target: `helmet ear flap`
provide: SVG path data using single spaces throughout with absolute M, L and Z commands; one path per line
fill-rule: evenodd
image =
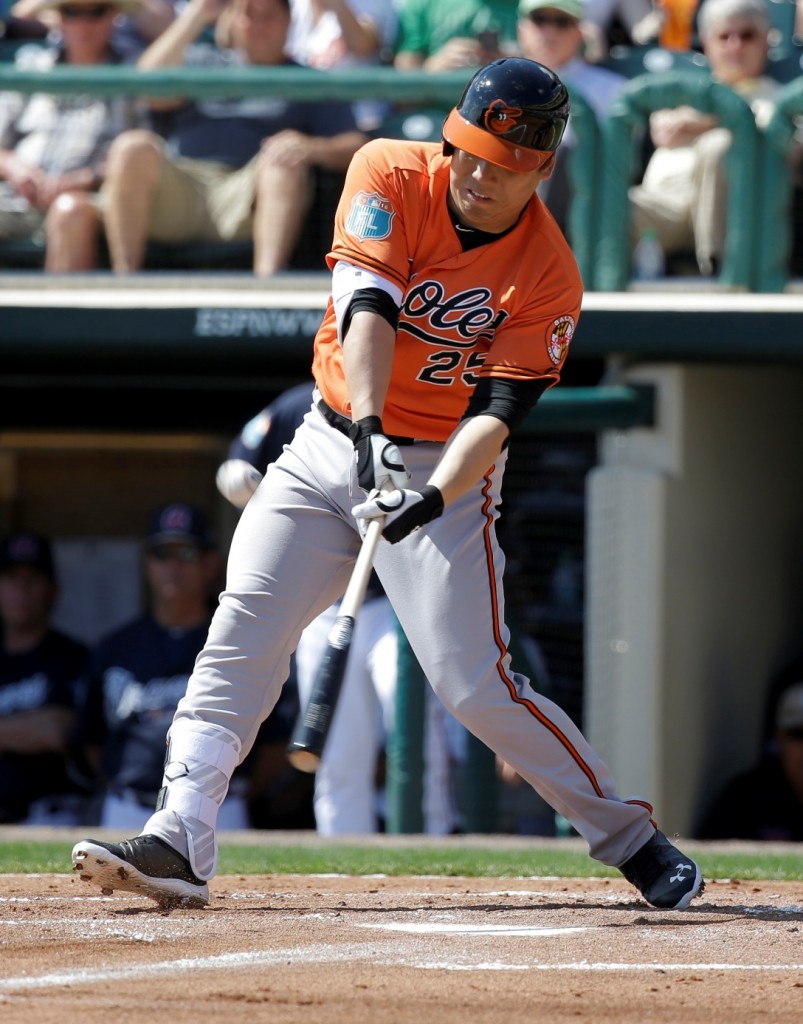
M 543 181 L 551 177 L 555 170 L 557 161 L 557 151 L 551 151 L 548 157 L 540 169 L 540 171 Z

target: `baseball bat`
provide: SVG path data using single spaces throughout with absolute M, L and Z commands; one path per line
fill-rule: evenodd
M 303 772 L 314 773 L 319 765 L 345 673 L 357 614 L 363 602 L 372 569 L 374 554 L 382 532 L 383 519 L 375 519 L 368 524 L 361 548 L 339 608 L 337 618 L 329 633 L 326 651 L 318 668 L 308 702 L 298 715 L 287 751 L 287 757 L 292 765 Z

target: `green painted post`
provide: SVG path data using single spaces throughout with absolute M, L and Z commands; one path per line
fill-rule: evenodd
M 403 631 L 398 627 L 398 674 L 396 704 L 396 724 L 388 743 L 387 755 L 386 788 L 387 812 L 386 831 L 393 834 L 420 833 L 424 831 L 423 804 L 424 732 L 426 689 L 428 683 Z
M 793 189 L 789 160 L 790 146 L 795 133 L 795 118 L 803 114 L 803 76 L 787 84 L 776 94 L 773 114 L 764 129 L 762 150 L 763 162 L 760 227 L 758 240 L 759 268 L 757 291 L 765 292 L 782 292 L 789 279 L 792 248 L 791 213 Z
M 498 782 L 496 774 L 495 754 L 483 743 L 470 733 L 467 738 L 466 751 L 466 759 L 462 773 L 462 784 L 460 788 L 462 794 L 463 830 L 468 833 L 494 833 L 498 831 Z
M 653 72 L 633 78 L 617 97 L 602 128 L 603 144 L 602 222 L 598 251 L 597 289 L 613 291 L 626 290 L 630 277 L 630 253 L 628 189 L 633 178 L 639 149 L 633 142 L 637 129 L 646 130 L 650 113 L 659 109 L 688 104 L 704 113 L 715 114 L 723 127 L 731 131 L 734 139 L 727 156 L 729 184 L 727 209 L 728 229 L 719 283 L 730 288 L 748 291 L 754 287 L 757 279 L 757 201 L 759 178 L 759 137 L 753 113 L 748 104 L 730 88 L 712 80 L 705 71 L 687 68 L 661 72 Z
M 573 193 L 568 214 L 568 226 L 573 252 L 582 276 L 586 290 L 593 290 L 595 286 L 596 264 L 596 252 L 599 220 L 601 161 L 602 144 L 600 127 L 593 109 L 583 96 L 570 89 L 571 109 L 571 123 L 577 137 L 577 146 L 571 154 L 568 164 L 568 171 Z

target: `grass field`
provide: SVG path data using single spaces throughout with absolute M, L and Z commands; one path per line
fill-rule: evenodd
M 410 836 L 372 838 L 364 843 L 357 840 L 328 842 L 312 834 L 307 838 L 272 841 L 271 833 L 261 833 L 242 841 L 221 839 L 219 874 L 313 874 L 501 877 L 553 876 L 558 877 L 616 877 L 619 872 L 590 859 L 581 841 L 525 840 L 521 837 L 450 837 L 441 841 Z M 683 850 L 697 858 L 707 878 L 736 878 L 746 880 L 803 881 L 803 849 L 793 844 L 767 844 L 766 850 L 755 845 L 684 843 Z M 0 874 L 70 873 L 70 852 L 77 835 L 69 834 L 63 839 L 26 839 L 23 829 L 10 837 L 6 829 L 0 837 Z

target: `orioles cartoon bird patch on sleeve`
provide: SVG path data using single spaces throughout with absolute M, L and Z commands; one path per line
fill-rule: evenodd
M 372 240 L 377 241 L 387 238 L 391 232 L 391 227 L 395 212 L 390 201 L 377 193 L 368 193 L 361 191 L 354 196 L 346 222 L 346 230 L 352 235 L 362 240 Z
M 559 317 L 553 321 L 547 341 L 547 349 L 550 359 L 556 366 L 560 365 L 565 357 L 575 330 L 575 320 L 573 316 L 567 314 Z

